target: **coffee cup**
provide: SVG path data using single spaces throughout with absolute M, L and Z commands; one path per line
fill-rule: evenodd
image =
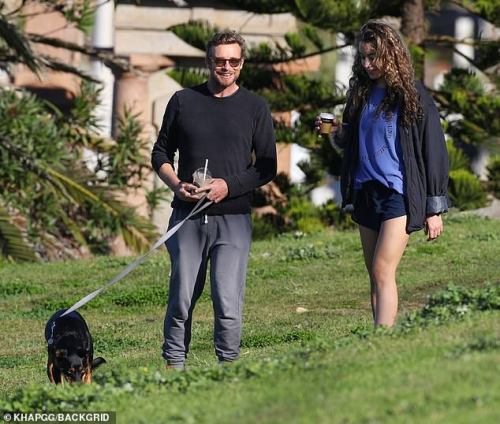
M 197 186 L 198 187 L 202 187 L 210 182 L 212 178 L 212 176 L 209 170 L 205 168 L 202 167 L 195 170 L 193 174 L 193 184 Z
M 324 134 L 327 135 L 331 133 L 335 118 L 333 114 L 332 113 L 322 112 L 319 116 L 321 121 L 320 128 L 319 130 L 320 134 Z

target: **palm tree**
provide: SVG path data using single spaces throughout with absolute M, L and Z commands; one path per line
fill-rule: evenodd
M 6 13 L 0 8 L 0 70 L 8 71 L 12 66 L 21 63 L 40 76 L 46 68 L 77 74 L 85 81 L 71 111 L 63 113 L 50 104 L 28 93 L 3 86 L 0 101 L 0 255 L 17 260 L 33 260 L 37 258 L 66 257 L 74 255 L 74 251 L 106 252 L 107 240 L 120 234 L 129 248 L 135 251 L 145 251 L 156 232 L 149 221 L 139 216 L 119 198 L 121 190 L 141 185 L 148 165 L 141 153 L 145 143 L 140 140 L 141 129 L 136 116 L 126 112 L 120 123 L 119 140 L 106 140 L 96 134 L 97 124 L 92 112 L 97 104 L 99 88 L 89 83 L 92 79 L 80 70 L 36 53 L 32 47 L 33 43 L 42 43 L 78 51 L 99 58 L 123 69 L 125 65 L 108 54 L 58 40 L 24 33 L 19 24 L 26 1 L 22 1 L 18 9 Z M 89 21 L 88 2 L 72 2 L 68 7 L 60 2 L 44 2 L 69 16 L 73 16 L 77 26 Z M 92 150 L 98 162 L 91 165 L 82 160 L 84 150 Z

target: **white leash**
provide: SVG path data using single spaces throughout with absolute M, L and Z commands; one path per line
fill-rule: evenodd
M 185 218 L 170 229 L 154 244 L 148 252 L 134 261 L 130 264 L 116 276 L 102 287 L 89 294 L 81 299 L 61 315 L 61 317 L 66 315 L 76 310 L 90 301 L 103 291 L 120 281 L 141 263 L 155 250 L 169 239 L 172 235 L 176 233 L 183 224 L 187 220 L 212 204 L 214 202 L 210 201 L 203 204 L 202 203 L 206 196 L 206 195 L 200 199 L 191 211 Z

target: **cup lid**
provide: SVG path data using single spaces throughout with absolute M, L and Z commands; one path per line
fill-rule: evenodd
M 334 115 L 331 113 L 326 112 L 322 112 L 321 114 L 320 112 L 320 119 L 334 120 L 332 119 L 334 119 Z

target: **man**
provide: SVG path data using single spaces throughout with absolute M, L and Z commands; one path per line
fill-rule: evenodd
M 251 241 L 250 197 L 252 190 L 272 180 L 276 174 L 276 152 L 274 130 L 268 106 L 262 98 L 237 85 L 237 80 L 244 63 L 246 50 L 244 39 L 236 32 L 223 32 L 215 35 L 207 45 L 206 56 L 209 77 L 206 83 L 176 92 L 167 106 L 159 136 L 152 153 L 152 164 L 161 179 L 174 191 L 173 212 L 169 224 L 170 228 L 186 217 L 204 193 L 213 204 L 204 211 L 186 221 L 176 234 L 166 242 L 171 261 L 171 271 L 167 311 L 164 323 L 163 355 L 169 368 L 183 368 L 191 337 L 192 314 L 196 302 L 203 291 L 208 263 L 210 261 L 211 294 L 214 311 L 214 336 L 215 352 L 220 362 L 234 361 L 239 355 L 246 270 Z M 201 188 L 191 183 L 194 170 L 205 167 L 206 160 L 213 179 Z M 174 167 L 175 152 L 179 153 L 177 173 Z

